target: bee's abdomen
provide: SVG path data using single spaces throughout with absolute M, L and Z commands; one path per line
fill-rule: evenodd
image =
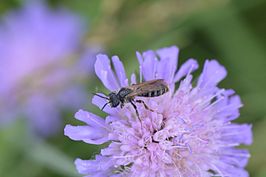
M 145 93 L 144 93 L 137 96 L 144 97 L 156 97 L 162 95 L 168 91 L 168 88 L 167 87 L 159 90 L 155 90 Z

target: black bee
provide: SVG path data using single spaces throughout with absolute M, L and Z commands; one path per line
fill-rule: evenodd
M 124 105 L 126 103 L 131 103 L 131 104 L 134 108 L 139 119 L 139 114 L 136 106 L 135 103 L 142 103 L 147 110 L 153 111 L 147 106 L 143 100 L 135 100 L 135 97 L 156 97 L 162 95 L 167 92 L 169 91 L 169 89 L 167 83 L 162 79 L 155 79 L 157 80 L 153 80 L 144 82 L 138 84 L 134 84 L 130 86 L 121 88 L 117 93 L 115 92 L 111 92 L 107 97 L 96 94 L 94 94 L 102 98 L 109 100 L 102 108 L 102 111 L 108 103 L 109 105 L 110 103 L 110 107 L 116 107 L 120 105 L 122 109 Z

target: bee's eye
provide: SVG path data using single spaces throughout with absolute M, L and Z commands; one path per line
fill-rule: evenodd
M 113 97 L 111 100 L 110 105 L 111 103 L 111 107 L 117 107 L 119 105 L 120 101 L 117 97 Z

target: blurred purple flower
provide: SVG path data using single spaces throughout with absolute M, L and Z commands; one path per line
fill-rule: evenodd
M 84 73 L 84 68 L 80 74 L 78 71 L 85 64 L 74 60 L 75 53 L 78 49 L 85 31 L 84 25 L 79 17 L 62 8 L 51 10 L 43 3 L 34 1 L 29 1 L 23 9 L 9 13 L 4 17 L 0 26 L 0 67 L 1 65 L 0 74 L 0 110 L 1 114 L 0 121 L 9 121 L 17 117 L 27 117 L 31 126 L 43 135 L 49 135 L 54 133 L 58 130 L 60 123 L 60 110 L 70 108 L 76 109 L 85 102 L 87 95 L 82 84 L 76 82 L 82 77 L 86 77 L 90 71 Z
M 137 118 L 134 110 L 130 104 L 121 109 L 107 107 L 103 110 L 109 115 L 104 119 L 94 114 L 81 110 L 76 113 L 75 118 L 87 124 L 82 126 L 65 125 L 65 135 L 74 140 L 81 140 L 90 144 L 97 144 L 110 143 L 108 147 L 101 150 L 101 155 L 97 155 L 95 160 L 84 160 L 78 159 L 74 162 L 79 173 L 89 176 L 139 176 L 144 177 L 159 176 L 184 177 L 217 176 L 239 176 L 244 177 L 249 175 L 244 169 L 250 156 L 247 150 L 237 149 L 236 146 L 243 144 L 250 145 L 252 141 L 251 125 L 230 123 L 239 116 L 239 109 L 242 105 L 239 96 L 235 95 L 233 90 L 217 88 L 217 84 L 226 77 L 226 69 L 215 60 L 206 60 L 203 70 L 196 83 L 192 85 L 192 72 L 198 68 L 197 62 L 193 59 L 189 59 L 177 69 L 177 60 L 179 51 L 177 47 L 173 46 L 155 51 L 147 51 L 142 54 L 136 53 L 139 62 L 140 74 L 146 81 L 159 78 L 163 79 L 169 84 L 170 92 L 159 97 L 149 98 L 142 98 L 154 112 L 145 109 L 142 104 L 137 105 L 140 114 L 141 122 Z M 128 82 L 122 62 L 115 56 L 111 58 L 116 72 L 112 71 L 109 57 L 101 54 L 96 57 L 95 70 L 97 75 L 103 83 L 105 87 L 111 91 L 118 90 L 122 87 L 128 86 Z M 106 100 L 97 96 L 91 101 L 100 108 L 105 104 Z M 131 74 L 131 84 L 136 82 L 135 74 Z M 178 82 L 178 87 L 175 92 L 175 86 Z

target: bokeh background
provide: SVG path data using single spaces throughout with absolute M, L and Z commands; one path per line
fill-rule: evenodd
M 97 114 L 104 116 L 102 112 L 90 103 L 92 92 L 99 91 L 107 92 L 94 75 L 93 68 L 96 53 L 103 52 L 109 55 L 118 55 L 123 61 L 128 73 L 138 69 L 134 51 L 141 51 L 173 45 L 177 45 L 181 49 L 179 63 L 191 57 L 196 58 L 201 65 L 205 59 L 216 59 L 228 69 L 228 76 L 219 86 L 235 89 L 242 99 L 244 106 L 241 110 L 241 115 L 237 122 L 245 122 L 253 124 L 254 142 L 249 148 L 251 156 L 247 169 L 253 177 L 266 177 L 266 32 L 266 0 L 260 0 L 136 0 L 132 1 L 120 0 L 76 0 L 25 1 L 21 0 L 1 0 L 0 5 L 0 177 L 72 177 L 79 176 L 76 171 L 73 162 L 76 157 L 86 159 L 93 158 L 99 151 L 100 147 L 72 141 L 63 135 L 64 124 L 79 124 L 72 116 L 80 108 L 89 110 Z

